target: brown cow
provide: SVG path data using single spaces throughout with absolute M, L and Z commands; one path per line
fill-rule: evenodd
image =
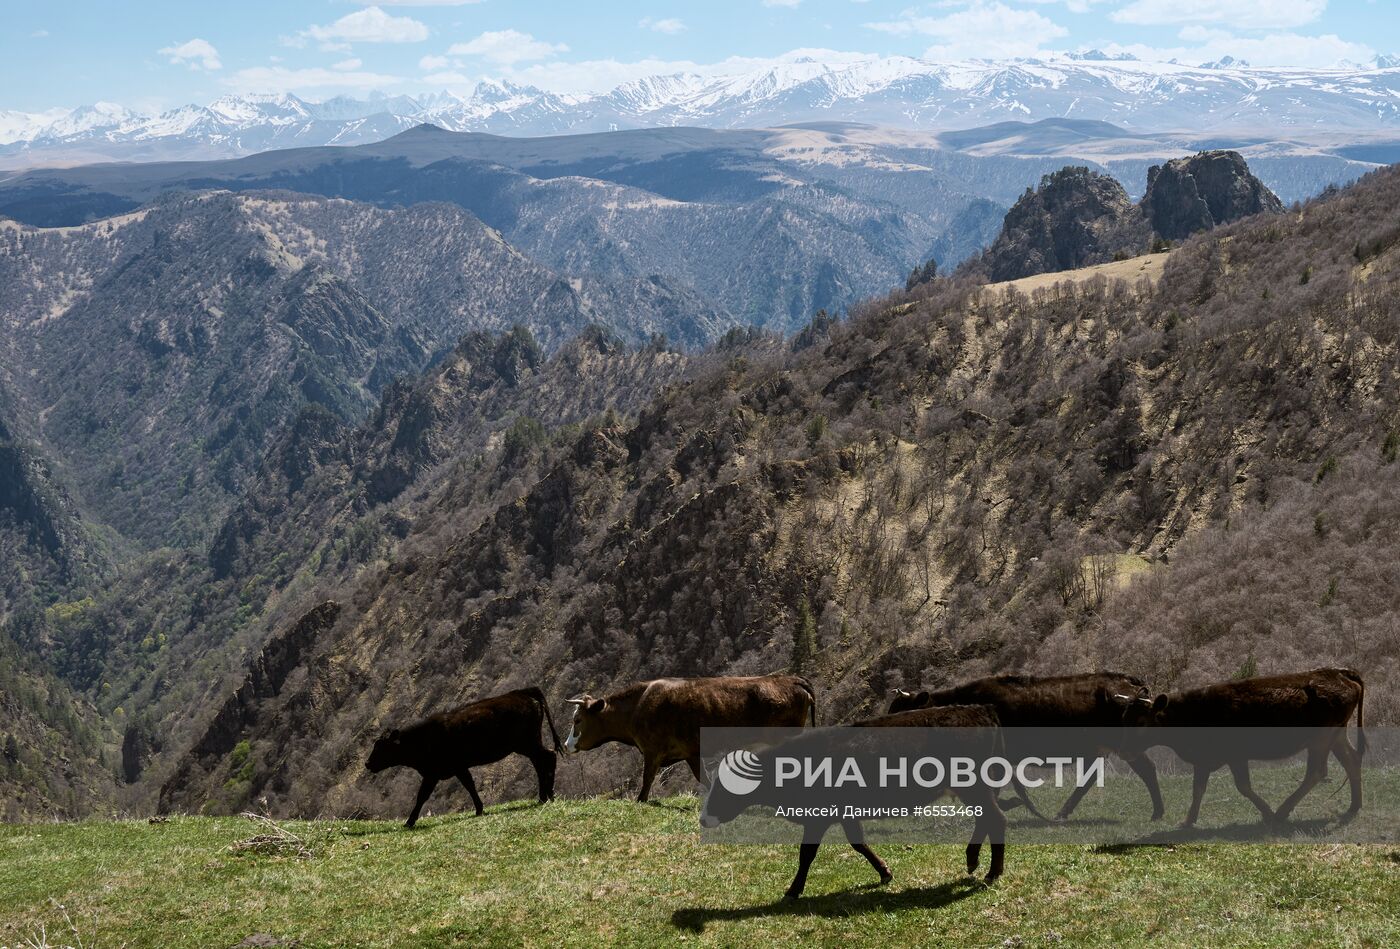
M 979 763 L 990 756 L 1004 754 L 995 708 L 984 706 L 948 706 L 919 709 L 852 723 L 851 727 L 943 729 L 932 748 L 925 746 L 922 753 L 936 753 L 944 757 L 967 757 Z M 967 787 L 949 788 L 946 782 L 939 786 L 920 789 L 916 793 L 931 801 L 949 792 L 977 811 L 972 835 L 966 850 L 967 873 L 974 873 L 979 864 L 982 842 L 991 839 L 991 861 L 985 880 L 990 883 L 1003 873 L 1007 821 L 993 788 L 979 782 Z M 821 807 L 799 808 L 800 815 L 786 818 L 804 827 L 798 870 L 785 895 L 788 900 L 796 900 L 805 888 L 808 872 L 828 828 L 839 820 L 850 845 L 867 860 L 879 875 L 882 886 L 893 877 L 885 862 L 865 843 L 861 819 L 833 817 Z M 775 786 L 759 781 L 756 787 L 736 793 L 728 789 L 725 771 L 731 765 L 728 757 L 718 766 L 720 778 L 708 790 L 701 812 L 701 825 L 710 829 L 732 820 L 750 806 L 792 805 Z M 829 729 L 807 731 L 747 757 L 746 765 L 754 775 L 773 773 L 771 760 L 779 755 L 796 758 L 830 755 L 833 739 Z M 898 803 L 909 803 L 902 796 Z
M 1361 808 L 1361 757 L 1366 747 L 1363 710 L 1364 682 L 1354 670 L 1325 668 L 1306 672 L 1246 679 L 1158 696 L 1154 699 L 1119 696 L 1131 746 L 1141 750 L 1163 743 L 1194 768 L 1192 805 L 1182 826 L 1195 824 L 1211 773 L 1228 765 L 1238 790 L 1258 808 L 1265 821 L 1285 821 L 1302 798 L 1325 777 L 1328 752 L 1335 755 L 1346 771 L 1351 786 L 1351 802 L 1345 818 L 1352 818 Z M 1286 758 L 1306 749 L 1307 769 L 1303 782 L 1275 812 L 1252 790 L 1248 761 Z M 1358 747 L 1353 750 L 1345 734 L 1353 712 L 1358 720 Z
M 977 679 L 948 689 L 913 693 L 895 689 L 889 713 L 924 707 L 984 703 L 995 708 L 1005 734 L 1009 755 L 1014 758 L 1053 753 L 1077 757 L 1096 755 L 1103 750 L 1098 743 L 1109 729 L 1118 729 L 1122 720 L 1121 696 L 1145 697 L 1150 693 L 1144 680 L 1113 671 L 1052 677 L 1006 675 Z M 1120 754 L 1147 787 L 1153 804 L 1152 820 L 1160 819 L 1165 811 L 1154 763 L 1143 753 L 1124 753 L 1117 747 L 1106 749 Z M 1066 820 L 1093 785 L 1086 784 L 1076 788 L 1057 813 L 1055 820 Z M 1041 817 L 1018 780 L 1013 787 L 1032 813 Z M 1064 728 L 1064 733 L 1056 735 L 1041 731 L 1019 731 L 1019 729 Z M 1098 735 L 1082 732 L 1080 728 L 1098 729 Z M 1054 748 L 1043 747 L 1048 740 Z
M 638 748 L 643 756 L 643 776 L 638 801 L 645 802 L 659 768 L 684 760 L 702 786 L 709 782 L 700 754 L 700 729 L 704 727 L 799 727 L 808 721 L 816 723 L 815 691 L 809 680 L 800 676 L 777 674 L 764 676 L 738 676 L 703 678 L 669 678 L 640 682 L 600 699 L 586 694 L 568 701 L 575 706 L 572 726 L 564 747 L 567 752 L 587 751 L 613 741 Z
M 413 828 L 424 804 L 440 780 L 458 777 L 469 793 L 478 816 L 485 811 L 469 769 L 501 760 L 514 752 L 529 758 L 537 774 L 540 802 L 552 800 L 559 740 L 542 691 L 533 687 L 506 693 L 438 713 L 404 729 L 391 729 L 375 742 L 365 767 L 374 774 L 395 766 L 408 766 L 423 775 L 417 798 L 405 826 Z M 555 750 L 546 749 L 541 738 L 541 726 L 547 721 Z

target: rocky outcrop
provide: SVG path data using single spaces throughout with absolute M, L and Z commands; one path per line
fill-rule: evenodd
M 285 513 L 289 500 L 300 491 L 316 472 L 333 463 L 346 463 L 349 459 L 345 437 L 347 430 L 334 413 L 319 405 L 306 406 L 272 446 L 258 474 L 258 491 L 249 491 L 223 522 L 210 545 L 208 560 L 215 579 L 222 579 L 232 573 L 245 552 L 247 543 L 270 523 Z
M 1208 151 L 1150 168 L 1144 200 L 1134 206 L 1119 181 L 1085 167 L 1067 167 L 1042 179 L 1039 189 L 1027 190 L 1006 215 L 999 236 L 981 256 L 967 262 L 958 272 L 981 274 L 994 283 L 1040 274 L 1070 270 L 1144 253 L 1156 238 L 1171 241 L 1255 214 L 1282 211 L 1281 201 L 1249 170 L 1244 158 L 1234 151 Z
M 1258 213 L 1282 211 L 1282 203 L 1249 169 L 1243 157 L 1235 151 L 1207 151 L 1188 158 L 1176 159 L 1149 169 L 1147 187 L 1141 206 L 1150 225 L 1157 235 L 1168 240 L 1180 240 L 1194 233 Z
M 192 773 L 197 770 L 207 773 L 215 769 L 239 741 L 246 726 L 254 720 L 257 707 L 262 701 L 278 695 L 289 673 L 300 664 L 320 633 L 331 627 L 342 610 L 337 602 L 328 599 L 307 612 L 293 625 L 268 641 L 250 667 L 243 682 L 216 712 L 203 734 L 185 758 L 176 775 L 160 789 L 159 811 L 165 814 L 185 801 L 180 793 L 189 787 Z
M 1012 280 L 1041 273 L 1074 269 L 1102 261 L 1125 242 L 1124 232 L 1135 230 L 1137 211 L 1121 184 L 1113 177 L 1082 167 L 1067 167 L 1044 178 L 1036 191 L 1027 190 L 1005 217 L 1002 231 L 983 259 L 992 282 Z

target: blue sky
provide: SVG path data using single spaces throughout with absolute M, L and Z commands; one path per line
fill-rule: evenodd
M 808 49 L 858 54 L 923 56 L 938 59 L 1010 57 L 1093 47 L 1195 63 L 1230 54 L 1260 65 L 1327 66 L 1342 58 L 1364 61 L 1377 53 L 1400 53 L 1400 11 L 1396 0 L 941 0 L 920 4 L 872 0 L 708 0 L 702 3 L 577 0 L 565 3 L 512 0 L 381 0 L 377 6 L 354 0 L 247 0 L 234 4 L 162 0 L 117 3 L 100 0 L 0 0 L 0 108 L 33 111 L 105 100 L 148 111 L 208 100 L 229 92 L 289 91 L 311 98 L 376 91 L 410 94 L 446 88 L 466 92 L 480 77 L 498 77 L 568 92 L 599 91 L 638 76 L 684 70 L 731 71 Z

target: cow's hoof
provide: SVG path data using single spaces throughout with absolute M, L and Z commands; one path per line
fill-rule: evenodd
M 989 872 L 985 877 L 983 882 L 989 885 L 995 882 L 1001 875 L 1001 871 L 997 871 L 993 872 Z
M 892 882 L 894 876 L 889 872 L 885 872 L 880 875 L 879 886 L 886 886 Z
M 801 893 L 786 892 L 781 902 L 788 903 L 795 903 L 800 899 Z
M 1154 822 L 1162 820 L 1164 816 L 1164 811 L 1154 811 L 1150 819 Z

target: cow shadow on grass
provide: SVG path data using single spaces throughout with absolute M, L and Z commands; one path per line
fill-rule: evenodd
M 460 812 L 449 812 L 422 817 L 413 828 L 404 827 L 401 821 L 365 819 L 355 825 L 336 830 L 339 835 L 347 837 L 357 837 L 400 834 L 419 835 L 450 827 L 464 821 L 488 821 L 493 818 L 506 816 L 515 812 L 528 810 L 545 806 L 536 799 L 505 802 L 487 807 L 482 815 L 475 815 L 470 809 Z
M 1337 826 L 1337 821 L 1331 817 L 1290 821 L 1285 824 L 1262 822 L 1241 822 L 1212 828 L 1180 827 L 1163 828 L 1129 841 L 1097 845 L 1094 852 L 1116 854 L 1127 853 L 1139 848 L 1166 847 L 1173 845 L 1228 842 L 1235 843 L 1277 842 L 1284 841 L 1305 842 Z
M 702 932 L 708 923 L 786 916 L 817 916 L 837 918 L 875 912 L 891 912 L 914 909 L 932 909 L 945 907 L 990 888 L 977 878 L 967 877 L 933 886 L 893 890 L 875 883 L 827 894 L 802 897 L 796 900 L 780 899 L 770 903 L 744 907 L 688 907 L 674 910 L 671 925 L 695 933 Z
M 1061 819 L 1039 818 L 1031 815 L 1008 820 L 1008 829 L 1070 829 L 1095 827 L 1120 826 L 1124 821 L 1110 817 L 1094 817 Z

